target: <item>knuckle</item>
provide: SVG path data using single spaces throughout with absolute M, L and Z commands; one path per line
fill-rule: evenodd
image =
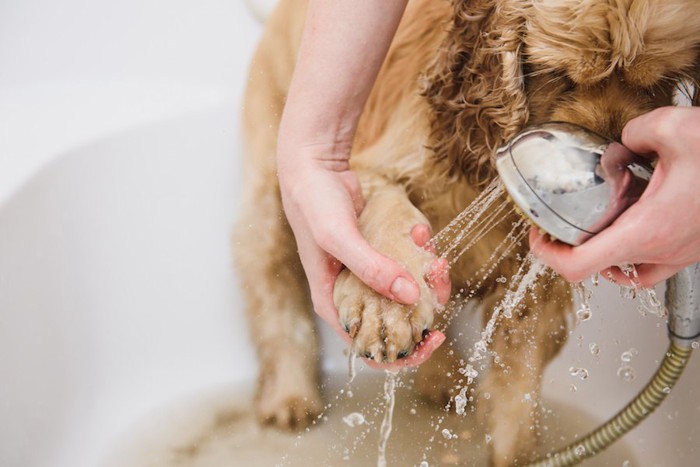
M 361 267 L 360 276 L 363 281 L 371 285 L 378 285 L 379 280 L 382 274 L 382 269 L 379 263 L 374 260 L 370 260 Z
M 312 235 L 315 242 L 322 249 L 327 252 L 334 251 L 336 246 L 338 243 L 335 230 L 328 226 L 324 225 L 318 227 L 313 230 Z
M 567 269 L 561 270 L 563 269 L 556 269 L 557 273 L 561 275 L 564 279 L 571 283 L 575 283 L 583 281 L 588 275 L 583 273 L 583 271 L 577 270 Z
M 677 134 L 681 126 L 678 120 L 678 113 L 674 111 L 674 109 L 667 107 L 656 109 L 654 123 L 651 127 L 652 136 L 656 141 L 660 142 L 672 140 Z

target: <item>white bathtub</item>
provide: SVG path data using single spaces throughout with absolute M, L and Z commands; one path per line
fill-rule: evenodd
M 0 63 L 12 65 L 0 67 L 0 466 L 94 467 L 103 463 L 123 434 L 154 411 L 211 388 L 254 380 L 254 356 L 245 327 L 236 275 L 230 264 L 229 233 L 238 209 L 239 159 L 238 117 L 245 72 L 259 29 L 241 1 L 99 2 L 68 0 L 59 3 L 10 0 L 0 4 Z M 600 285 L 593 319 L 574 330 L 565 352 L 546 373 L 546 398 L 584 410 L 601 421 L 623 406 L 650 376 L 666 345 L 665 329 L 654 317 L 641 318 L 631 302 L 618 298 L 614 289 Z M 632 465 L 696 466 L 700 402 L 694 392 L 700 380 L 699 356 L 659 411 L 624 440 L 632 453 Z M 632 362 L 638 378 L 626 383 L 616 376 L 620 353 L 632 346 L 639 350 Z M 345 365 L 338 340 L 324 330 L 328 370 Z M 570 366 L 587 367 L 591 377 L 583 382 L 569 375 Z M 601 346 L 597 359 L 587 349 L 593 341 Z

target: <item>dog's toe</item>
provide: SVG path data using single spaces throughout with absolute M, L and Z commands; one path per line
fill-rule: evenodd
M 366 286 L 355 276 L 346 270 L 338 277 L 334 294 L 335 303 L 339 313 L 339 322 L 353 340 L 353 350 L 357 355 L 374 360 L 379 363 L 391 362 L 410 355 L 416 344 L 422 341 L 427 330 L 432 324 L 433 315 L 432 311 L 433 305 L 431 299 L 423 299 L 416 305 L 411 306 L 400 304 L 380 295 Z
M 270 401 L 259 408 L 259 418 L 265 424 L 272 425 L 278 428 L 286 430 L 298 430 L 307 427 L 318 415 L 321 411 L 321 401 L 315 398 L 311 400 L 307 397 L 292 396 L 281 401 Z

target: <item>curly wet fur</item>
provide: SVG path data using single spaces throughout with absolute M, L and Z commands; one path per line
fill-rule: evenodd
M 495 149 L 523 128 L 529 117 L 520 60 L 525 17 L 526 2 L 480 0 L 471 2 L 455 1 L 452 25 L 427 76 L 427 85 L 423 93 L 427 98 L 431 108 L 431 147 L 437 158 L 446 160 L 453 173 L 462 172 L 473 185 L 480 186 L 493 177 L 494 173 L 490 158 Z
M 437 232 L 476 198 L 481 187 L 495 176 L 491 161 L 494 149 L 529 124 L 558 120 L 580 124 L 617 140 L 626 121 L 655 107 L 671 104 L 676 88 L 699 81 L 700 3 L 695 0 L 475 0 L 467 1 L 411 0 L 358 125 L 351 163 L 362 184 L 366 206 L 359 220 L 362 231 L 374 247 L 408 265 L 418 279 L 427 257 L 418 255 L 407 233 L 413 224 L 426 221 Z M 283 215 L 275 173 L 276 133 L 294 63 L 305 10 L 305 0 L 281 0 L 266 29 L 253 62 L 245 103 L 244 132 L 247 148 L 243 211 L 234 235 L 236 263 L 242 271 L 249 319 L 261 366 L 256 406 L 260 419 L 284 427 L 305 426 L 323 407 L 316 383 L 318 378 L 317 338 L 307 288 L 291 231 Z M 531 405 L 520 403 L 523 394 L 539 395 L 541 374 L 565 341 L 569 297 L 567 285 L 561 280 L 536 284 L 537 301 L 529 295 L 514 319 L 501 321 L 490 345 L 500 359 L 479 385 L 491 398 L 480 401 L 480 411 L 494 440 L 489 446 L 493 465 L 506 465 L 532 457 L 538 437 L 529 427 L 536 425 L 538 415 Z M 430 300 L 412 309 L 388 304 L 345 271 L 335 287 L 341 317 L 359 325 L 353 329 L 356 350 L 375 352 L 376 357 L 392 359 L 419 340 L 421 327 L 433 319 Z M 442 348 L 418 370 L 417 385 L 427 398 L 443 404 L 459 382 L 455 358 Z M 451 280 L 459 290 L 483 264 L 510 229 L 508 220 L 492 230 L 451 268 Z M 487 309 L 494 306 L 504 293 L 504 286 L 491 280 L 474 292 Z M 520 245 L 501 264 L 492 277 L 511 276 L 519 266 L 514 254 L 526 254 L 526 245 Z M 444 326 L 442 315 L 433 326 Z M 387 331 L 386 322 L 398 323 Z

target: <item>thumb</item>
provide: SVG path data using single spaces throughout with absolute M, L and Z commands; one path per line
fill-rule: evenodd
M 337 242 L 327 246 L 327 251 L 336 258 L 355 274 L 360 280 L 373 289 L 386 297 L 404 304 L 415 304 L 420 296 L 420 290 L 412 275 L 392 259 L 375 250 L 364 238 L 356 227 L 351 227 L 345 235 L 339 236 L 347 240 L 343 243 Z
M 675 136 L 683 124 L 683 112 L 682 108 L 662 107 L 641 115 L 629 121 L 623 129 L 621 137 L 622 143 L 629 149 L 638 155 L 653 154 L 662 154 L 666 156 L 673 155 L 674 151 L 666 151 L 668 144 L 673 144 L 676 140 Z

